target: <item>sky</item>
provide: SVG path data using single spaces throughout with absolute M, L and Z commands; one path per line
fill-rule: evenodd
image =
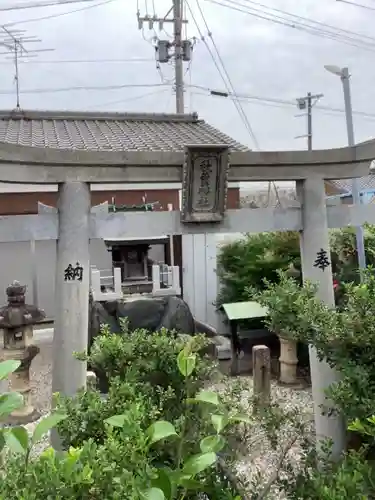
M 324 95 L 313 109 L 313 148 L 320 149 L 346 146 L 347 140 L 342 87 L 339 77 L 326 71 L 323 65 L 332 64 L 350 68 L 356 143 L 375 137 L 375 37 L 372 32 L 375 19 L 375 0 L 349 0 L 358 4 L 367 5 L 368 9 L 333 0 L 259 0 L 258 5 L 248 0 L 190 0 L 185 3 L 186 16 L 189 22 L 184 37 L 195 41 L 191 64 L 185 63 L 185 112 L 194 112 L 214 126 L 253 149 L 274 150 L 306 149 L 306 138 L 294 138 L 306 133 L 306 118 L 294 103 L 308 92 Z M 173 65 L 165 64 L 157 71 L 152 39 L 156 36 L 168 40 L 173 26 L 165 24 L 165 31 L 151 30 L 145 25 L 143 31 L 138 29 L 136 13 L 138 7 L 142 16 L 147 13 L 164 17 L 172 5 L 170 0 L 113 0 L 11 11 L 1 11 L 3 7 L 25 3 L 34 0 L 0 0 L 1 21 L 9 29 L 27 30 L 23 36 L 36 36 L 41 42 L 25 43 L 26 50 L 43 49 L 36 57 L 25 57 L 19 67 L 20 105 L 24 109 L 154 112 L 175 112 L 175 98 L 172 87 Z M 15 69 L 5 50 L 0 56 L 0 109 L 13 109 L 17 105 L 14 79 Z M 209 94 L 209 89 L 225 91 L 226 85 L 212 58 L 212 53 L 218 66 L 222 62 L 236 94 L 253 97 L 242 99 L 239 112 L 230 97 L 214 97 Z M 246 115 L 252 134 L 241 116 L 242 111 Z M 301 17 L 293 19 L 275 8 Z M 325 24 L 314 24 L 315 35 L 311 34 L 311 21 Z M 234 9 L 252 12 L 254 16 Z M 74 86 L 85 90 L 73 90 Z

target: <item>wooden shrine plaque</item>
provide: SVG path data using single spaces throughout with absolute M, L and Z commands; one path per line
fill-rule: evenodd
M 221 222 L 224 217 L 226 206 L 228 183 L 227 179 L 229 166 L 229 150 L 228 145 L 191 145 L 185 147 L 185 160 L 183 168 L 182 203 L 181 221 L 184 223 Z

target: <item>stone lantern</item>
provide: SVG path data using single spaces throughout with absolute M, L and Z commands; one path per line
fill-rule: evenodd
M 6 290 L 8 301 L 8 305 L 0 308 L 0 333 L 3 337 L 3 356 L 5 360 L 17 360 L 21 362 L 20 367 L 10 376 L 11 389 L 22 394 L 24 398 L 24 406 L 11 414 L 11 418 L 19 423 L 27 423 L 37 418 L 37 414 L 31 403 L 30 370 L 31 363 L 34 358 L 39 352 L 39 347 L 31 344 L 33 336 L 33 325 L 45 318 L 45 312 L 34 305 L 29 305 L 25 303 L 26 286 L 21 285 L 18 281 L 14 281 Z

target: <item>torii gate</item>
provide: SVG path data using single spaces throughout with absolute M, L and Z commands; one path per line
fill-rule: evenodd
M 323 270 L 315 265 L 318 252 L 329 252 L 328 227 L 340 227 L 375 222 L 375 205 L 350 207 L 346 206 L 326 207 L 324 180 L 358 177 L 368 175 L 370 165 L 375 156 L 375 143 L 369 143 L 350 148 L 306 152 L 300 151 L 272 152 L 231 152 L 227 181 L 296 180 L 301 198 L 301 207 L 229 210 L 220 223 L 181 224 L 179 212 L 131 213 L 104 214 L 91 212 L 90 184 L 101 183 L 183 182 L 184 152 L 102 152 L 72 151 L 26 147 L 0 143 L 0 182 L 35 184 L 58 184 L 58 213 L 0 217 L 0 242 L 57 239 L 57 253 L 55 290 L 56 310 L 53 346 L 53 390 L 71 396 L 86 383 L 86 366 L 72 358 L 72 352 L 85 350 L 87 346 L 89 275 L 89 240 L 93 238 L 114 238 L 125 235 L 140 238 L 171 234 L 179 234 L 231 232 L 260 232 L 282 230 L 300 231 L 303 277 L 318 284 L 318 296 L 329 305 L 334 305 L 331 265 Z M 317 438 L 331 438 L 334 443 L 333 454 L 337 456 L 345 447 L 345 432 L 339 417 L 321 415 L 320 407 L 325 401 L 324 389 L 336 379 L 336 373 L 325 363 L 318 360 L 314 349 L 310 349 L 310 358 Z

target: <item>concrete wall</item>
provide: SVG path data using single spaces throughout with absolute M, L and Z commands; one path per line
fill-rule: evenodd
M 34 267 L 36 271 L 37 295 L 38 306 L 45 310 L 47 317 L 53 318 L 54 314 L 54 294 L 55 272 L 56 250 L 56 241 L 38 241 L 35 245 L 35 266 L 32 257 L 30 242 L 13 243 L 0 243 L 0 305 L 6 305 L 6 296 L 5 289 L 13 280 L 17 280 L 27 286 L 27 293 L 26 298 L 29 303 L 34 303 L 33 290 L 33 271 Z M 91 240 L 90 247 L 91 264 L 96 266 L 100 269 L 111 269 L 111 255 L 107 250 L 103 240 Z
M 195 318 L 202 323 L 206 323 L 215 328 L 219 327 L 219 321 L 215 306 L 217 294 L 216 260 L 217 252 L 217 234 L 192 234 L 192 235 L 182 235 L 183 284 L 183 298 L 188 304 Z
M 215 304 L 219 287 L 216 271 L 217 267 L 217 256 L 221 246 L 243 237 L 243 233 L 219 233 L 217 234 L 202 234 L 182 235 L 183 282 L 183 298 L 188 304 L 193 314 L 197 321 L 207 324 L 214 328 L 220 333 L 225 333 L 227 330 L 227 326 L 223 324 L 223 317 L 217 313 Z
M 35 243 L 35 263 L 32 257 L 30 242 L 12 243 L 0 243 L 0 305 L 6 305 L 6 288 L 12 281 L 17 280 L 27 286 L 27 302 L 34 303 L 33 290 L 33 269 L 36 269 L 37 298 L 38 306 L 45 310 L 48 318 L 53 318 L 54 314 L 54 295 L 55 273 L 56 249 L 56 241 L 39 241 Z M 91 264 L 96 266 L 99 270 L 110 270 L 112 267 L 112 254 L 107 249 L 103 240 L 92 240 L 90 243 L 90 250 Z M 159 245 L 155 245 L 149 253 L 156 261 L 164 261 L 164 251 L 163 247 Z

